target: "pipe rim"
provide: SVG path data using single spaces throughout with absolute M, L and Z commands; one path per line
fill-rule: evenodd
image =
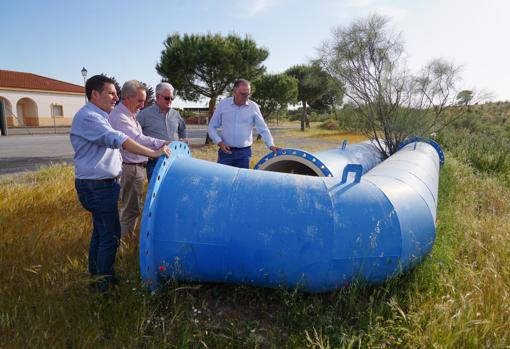
M 408 138 L 399 144 L 398 149 L 399 150 L 406 146 L 407 145 L 416 142 L 423 142 L 431 145 L 435 149 L 438 154 L 440 162 L 440 164 L 441 168 L 444 164 L 445 160 L 445 156 L 443 151 L 440 145 L 435 141 L 429 138 L 414 136 L 416 137 L 412 137 Z
M 284 157 L 289 158 L 289 160 L 295 161 L 309 166 L 308 167 L 312 170 L 318 174 L 320 174 L 325 177 L 333 177 L 332 173 L 328 167 L 314 155 L 310 153 L 303 150 L 291 148 L 286 148 L 280 149 L 276 153 L 271 152 L 262 157 L 257 163 L 254 167 L 255 170 L 264 170 L 264 169 L 268 162 L 272 162 L 271 160 Z
M 158 272 L 156 266 L 152 264 L 154 229 L 154 217 L 152 213 L 156 208 L 158 201 L 158 193 L 160 186 L 174 161 L 179 158 L 191 158 L 192 156 L 189 147 L 186 143 L 176 141 L 168 145 L 171 151 L 170 157 L 161 156 L 156 164 L 153 175 L 150 181 L 145 200 L 140 228 L 139 246 L 140 270 L 142 278 L 152 290 L 157 283 L 154 279 Z

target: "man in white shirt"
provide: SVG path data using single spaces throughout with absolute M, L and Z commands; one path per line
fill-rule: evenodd
M 250 100 L 251 90 L 250 82 L 241 78 L 234 83 L 233 96 L 222 100 L 218 105 L 208 125 L 208 132 L 211 138 L 219 146 L 218 155 L 218 163 L 232 166 L 240 168 L 249 168 L 251 154 L 251 146 L 253 142 L 253 127 L 256 127 L 267 147 L 275 153 L 279 148 L 274 145 L 272 136 L 264 120 L 259 107 L 256 103 Z M 216 130 L 221 127 L 222 131 L 220 136 Z

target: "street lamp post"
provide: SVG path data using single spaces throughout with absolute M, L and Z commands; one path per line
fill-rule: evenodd
M 82 77 L 83 75 L 84 83 L 84 87 L 85 89 L 86 81 L 87 71 L 85 67 L 83 67 L 81 71 Z M 87 97 L 85 92 L 85 102 L 87 102 Z

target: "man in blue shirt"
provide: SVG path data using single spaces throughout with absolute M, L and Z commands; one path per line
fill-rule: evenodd
M 251 146 L 253 142 L 253 136 L 252 131 L 255 126 L 268 148 L 276 153 L 279 148 L 274 145 L 272 136 L 263 118 L 258 105 L 249 99 L 251 92 L 250 82 L 241 78 L 234 83 L 233 97 L 226 98 L 219 103 L 208 125 L 208 132 L 211 138 L 219 146 L 218 155 L 218 163 L 241 168 L 249 168 L 249 164 L 251 155 Z M 222 131 L 220 136 L 216 129 L 221 127 Z
M 101 291 L 107 291 L 110 285 L 116 282 L 113 267 L 120 237 L 120 225 L 118 211 L 118 201 L 120 186 L 119 182 L 122 166 L 122 159 L 119 150 L 121 148 L 135 154 L 153 157 L 170 154 L 168 147 L 164 146 L 157 150 L 153 150 L 141 145 L 122 133 L 113 129 L 108 120 L 108 114 L 115 106 L 118 99 L 113 80 L 102 75 L 96 75 L 87 80 L 85 88 L 89 102 L 77 112 L 73 120 L 70 135 L 71 143 L 75 152 L 74 158 L 75 170 L 75 186 L 79 200 L 83 207 L 92 213 L 93 227 L 89 252 L 89 264 L 88 268 L 91 275 L 99 277 L 96 287 Z

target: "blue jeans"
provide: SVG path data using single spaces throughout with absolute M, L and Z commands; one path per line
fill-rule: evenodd
M 150 182 L 152 175 L 153 172 L 159 158 L 153 159 L 149 158 L 147 163 L 146 168 L 147 178 L 148 182 Z
M 78 196 L 80 202 L 85 209 L 92 213 L 93 227 L 89 251 L 89 271 L 91 275 L 106 276 L 113 280 L 114 274 L 113 265 L 115 261 L 116 254 L 121 234 L 118 210 L 118 202 L 120 187 L 118 180 L 111 180 L 99 181 L 75 179 L 75 186 Z
M 218 163 L 235 167 L 249 169 L 250 159 L 252 154 L 251 147 L 237 148 L 231 148 L 231 154 L 224 153 L 221 149 L 218 149 Z

